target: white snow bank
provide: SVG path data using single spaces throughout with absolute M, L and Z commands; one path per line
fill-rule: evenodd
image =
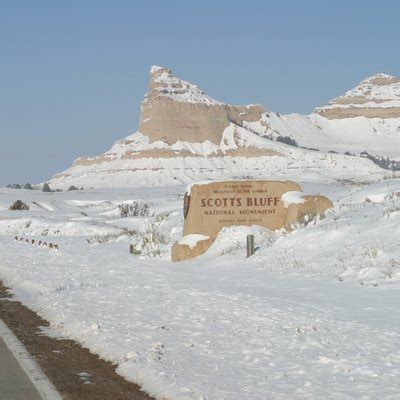
M 285 209 L 286 208 L 292 204 L 301 204 L 305 202 L 305 199 L 303 198 L 304 194 L 303 192 L 295 191 L 288 191 L 282 195 L 281 200 L 283 201 Z
M 164 70 L 167 68 L 160 66 L 156 65 L 152 65 L 150 69 L 150 73 L 154 73 L 160 71 L 160 70 Z
M 381 193 L 377 194 L 371 194 L 366 197 L 365 196 L 365 200 L 369 200 L 374 203 L 381 203 L 385 201 L 388 197 L 387 198 L 387 193 Z
M 205 255 L 205 257 L 210 257 L 214 259 L 217 257 L 224 255 L 239 255 L 239 257 L 244 257 L 246 253 L 246 245 L 247 235 L 254 235 L 255 245 L 256 249 L 260 247 L 264 248 L 268 247 L 280 236 L 280 232 L 274 232 L 266 228 L 256 225 L 251 226 L 232 226 L 223 228 L 219 233 L 215 241 Z
M 178 242 L 178 244 L 182 245 L 186 245 L 188 246 L 192 249 L 196 246 L 198 242 L 206 240 L 207 240 L 211 237 L 199 234 L 190 234 L 183 236 Z

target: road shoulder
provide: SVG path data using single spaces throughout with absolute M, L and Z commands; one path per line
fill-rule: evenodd
M 53 385 L 48 379 L 41 369 L 22 344 L 3 321 L 0 318 L 0 384 L 2 396 L 11 400 L 24 399 L 28 398 L 32 400 L 41 399 L 62 400 L 62 398 Z
M 99 358 L 72 340 L 50 338 L 42 333 L 41 328 L 50 326 L 47 322 L 19 302 L 13 299 L 9 290 L 0 282 L 0 317 L 12 332 L 16 336 L 52 383 L 63 399 L 76 399 L 83 400 L 87 399 L 106 400 L 112 399 L 127 400 L 151 400 L 152 398 L 142 391 L 139 386 L 127 381 L 115 372 L 116 366 Z

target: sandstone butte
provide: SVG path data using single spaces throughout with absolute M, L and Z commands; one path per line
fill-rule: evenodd
M 226 181 L 193 184 L 185 194 L 184 205 L 184 217 L 183 238 L 172 246 L 172 261 L 180 261 L 190 259 L 205 253 L 214 242 L 223 227 L 238 225 L 258 225 L 275 231 L 284 228 L 290 231 L 294 224 L 304 222 L 317 215 L 323 216 L 326 210 L 333 206 L 332 202 L 326 197 L 319 195 L 305 195 L 297 183 L 289 181 L 245 180 Z
M 196 86 L 190 83 L 174 77 L 169 69 L 161 67 L 152 67 L 150 75 L 149 90 L 141 106 L 141 116 L 139 126 L 139 131 L 149 137 L 150 143 L 161 141 L 171 145 L 179 141 L 186 142 L 202 142 L 209 141 L 217 145 L 221 144 L 224 130 L 232 123 L 238 126 L 244 126 L 244 122 L 256 122 L 262 120 L 262 115 L 267 111 L 260 105 L 237 106 L 221 103 L 208 96 Z

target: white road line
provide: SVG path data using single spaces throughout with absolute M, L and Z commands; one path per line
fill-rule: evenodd
M 58 392 L 54 386 L 48 379 L 31 355 L 28 352 L 23 345 L 7 326 L 0 318 L 0 335 L 3 340 L 18 362 L 21 367 L 44 400 L 62 400 L 62 396 Z

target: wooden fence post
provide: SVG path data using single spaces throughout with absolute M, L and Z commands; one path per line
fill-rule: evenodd
M 254 235 L 247 235 L 247 258 L 253 255 L 254 253 Z

